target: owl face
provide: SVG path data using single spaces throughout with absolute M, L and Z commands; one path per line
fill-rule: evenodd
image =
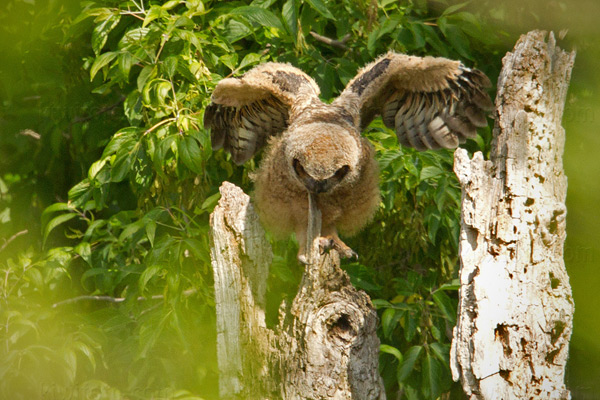
M 313 193 L 324 193 L 333 191 L 341 185 L 349 184 L 357 179 L 359 173 L 358 169 L 360 152 L 359 141 L 357 134 L 339 125 L 328 123 L 312 123 L 290 128 L 283 136 L 284 145 L 288 151 L 286 151 L 286 166 L 292 180 L 305 189 Z

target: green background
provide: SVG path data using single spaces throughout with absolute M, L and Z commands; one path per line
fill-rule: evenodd
M 90 82 L 89 69 L 95 59 L 90 47 L 90 26 L 68 27 L 80 10 L 79 1 L 8 0 L 0 5 L 0 176 L 0 247 L 10 238 L 15 237 L 0 253 L 2 266 L 25 263 L 24 258 L 39 259 L 43 253 L 41 213 L 46 206 L 66 200 L 71 187 L 85 177 L 91 164 L 98 159 L 111 136 L 125 125 L 120 91 L 101 86 L 101 76 Z M 564 164 L 568 178 L 566 262 L 575 301 L 575 316 L 566 381 L 575 399 L 600 398 L 600 295 L 600 255 L 598 227 L 600 223 L 600 162 L 596 154 L 600 139 L 597 129 L 600 125 L 600 23 L 600 4 L 595 1 L 510 1 L 468 2 L 462 6 L 471 14 L 485 16 L 485 31 L 494 31 L 500 39 L 488 48 L 470 48 L 481 68 L 497 72 L 501 55 L 512 47 L 519 35 L 533 29 L 553 30 L 558 37 L 559 47 L 577 51 L 563 122 L 567 134 Z M 77 351 L 104 355 L 95 357 L 95 370 L 104 370 L 104 375 L 91 373 L 79 364 L 72 372 L 73 376 L 86 375 L 109 382 L 126 394 L 124 387 L 148 384 L 152 395 L 160 395 L 160 383 L 135 382 L 135 376 L 150 376 L 139 359 L 128 365 L 109 364 L 118 352 L 126 353 L 127 349 L 119 348 L 119 336 L 128 333 L 124 330 L 86 332 L 89 338 L 68 338 L 73 343 L 102 343 L 115 346 L 110 352 L 83 346 Z M 194 348 L 189 353 L 206 357 L 194 370 L 168 366 L 173 374 L 181 377 L 177 384 L 192 389 L 188 392 L 163 389 L 164 397 L 193 398 L 191 392 L 211 399 L 216 389 L 199 390 L 192 382 L 215 383 L 214 353 Z M 198 321 L 163 339 L 162 354 L 154 354 L 157 359 L 169 359 L 172 350 L 167 344 L 198 331 L 203 342 L 214 342 L 209 305 L 191 317 Z M 59 316 L 70 326 L 97 322 L 100 329 L 107 320 L 108 311 L 83 304 Z M 298 277 L 297 269 L 286 276 L 286 260 L 294 260 L 293 244 L 282 244 L 274 268 L 287 290 L 294 290 Z M 349 267 L 354 279 L 365 278 L 358 285 L 392 301 L 393 294 L 377 288 L 377 279 L 357 265 Z M 61 350 L 63 337 L 53 337 L 45 343 L 62 356 L 60 363 L 50 351 L 45 359 L 58 370 L 69 364 L 73 348 Z M 131 209 L 140 204 L 125 182 L 116 182 L 111 189 Z M 416 14 L 427 22 L 460 2 L 427 2 L 427 14 Z M 43 327 L 57 324 L 45 316 L 48 307 L 33 308 L 39 337 L 43 337 Z M 222 177 L 247 183 L 246 171 L 233 170 L 210 177 L 216 182 Z M 213 192 L 207 189 L 206 193 L 196 194 L 204 207 L 195 214 L 204 222 Z M 383 330 L 386 338 L 408 330 L 409 319 Z M 0 345 L 8 348 L 20 339 L 0 330 Z M 412 353 L 401 347 L 412 343 L 406 335 L 406 342 L 383 341 L 401 349 L 405 359 Z M 116 389 L 99 383 L 94 390 L 118 398 Z M 10 381 L 14 388 L 30 384 L 23 375 L 15 374 Z M 419 296 L 409 297 L 396 287 L 399 302 L 418 302 Z M 22 301 L 50 302 L 41 291 Z M 218 155 L 206 168 L 225 165 L 226 161 Z M 319 83 L 331 78 L 327 70 L 317 70 Z M 46 248 L 65 244 L 56 233 Z M 8 305 L 21 303 L 0 302 L 3 317 L 12 311 Z M 160 272 L 147 273 L 146 284 L 154 284 Z M 316 10 L 320 3 L 333 9 L 336 2 L 307 2 Z M 206 166 L 196 165 L 187 158 L 182 161 L 192 171 Z M 46 388 L 48 395 L 61 396 L 59 386 Z M 210 302 L 211 297 L 208 292 L 192 300 Z M 223 66 L 228 60 L 221 58 L 219 75 L 230 73 Z M 324 89 L 324 97 L 330 97 L 337 89 L 331 86 Z M 6 358 L 0 360 L 0 374 L 6 374 L 3 368 L 10 364 Z M 177 176 L 191 186 L 193 174 Z M 200 109 L 206 98 L 189 101 Z M 152 328 L 165 321 L 142 321 Z M 165 198 L 178 190 L 162 188 Z M 438 387 L 423 390 L 424 394 L 443 391 Z M 437 54 L 433 45 L 423 50 L 430 54 Z M 39 372 L 53 379 L 54 370 Z M 63 34 L 79 39 L 66 43 Z M 443 314 L 443 300 L 434 298 Z M 89 30 L 79 37 L 73 29 Z M 375 45 L 378 50 L 386 47 L 383 40 Z M 456 57 L 462 54 L 455 48 L 449 54 Z M 184 260 L 180 263 L 183 272 L 189 267 Z M 64 293 L 79 294 L 69 286 Z M 109 205 L 103 212 L 107 215 L 114 211 Z M 403 3 L 419 8 L 418 1 Z M 138 334 L 152 336 L 152 332 L 143 330 Z M 85 249 L 80 248 L 78 255 L 85 258 Z M 154 293 L 160 293 L 162 286 L 156 284 Z M 211 275 L 206 269 L 198 279 Z M 5 299 L 18 294 L 4 292 Z M 360 250 L 359 239 L 351 244 Z M 320 32 L 335 37 L 334 31 Z M 139 398 L 149 397 L 138 390 Z M 255 41 L 263 40 L 255 32 Z M 79 279 L 75 268 L 71 273 Z M 119 316 L 110 314 L 111 321 Z M 114 368 L 113 375 L 105 371 Z M 176 285 L 169 281 L 165 287 Z M 361 56 L 368 59 L 366 50 Z M 119 1 L 105 1 L 117 5 Z

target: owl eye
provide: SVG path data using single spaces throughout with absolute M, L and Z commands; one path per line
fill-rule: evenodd
M 348 165 L 344 165 L 336 171 L 334 175 L 338 180 L 338 181 L 343 179 L 347 174 L 349 172 L 350 168 Z
M 298 159 L 293 159 L 293 166 L 294 170 L 299 177 L 302 178 L 306 177 L 308 175 L 301 164 Z

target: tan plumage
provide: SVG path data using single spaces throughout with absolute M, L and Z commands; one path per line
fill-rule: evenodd
M 333 103 L 325 104 L 318 98 L 319 88 L 309 76 L 289 64 L 267 63 L 254 68 L 239 78 L 225 78 L 216 87 L 204 118 L 205 127 L 211 129 L 213 149 L 225 148 L 238 165 L 248 160 L 269 141 L 266 153 L 255 176 L 255 200 L 262 222 L 274 232 L 283 235 L 295 232 L 300 244 L 300 254 L 305 252 L 308 218 L 308 192 L 312 193 L 322 214 L 322 235 L 346 258 L 355 253 L 338 238 L 338 231 L 350 235 L 360 230 L 372 217 L 379 203 L 378 172 L 372 145 L 359 134 L 377 115 L 381 115 L 386 126 L 395 130 L 400 143 L 420 150 L 457 147 L 459 143 L 476 136 L 476 128 L 487 125 L 485 111 L 492 109 L 492 103 L 485 89 L 491 86 L 489 79 L 480 71 L 467 68 L 459 62 L 442 58 L 416 57 L 392 53 L 387 53 L 362 69 Z

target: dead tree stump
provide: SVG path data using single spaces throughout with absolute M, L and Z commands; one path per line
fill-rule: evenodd
M 571 396 L 564 384 L 564 376 L 572 327 L 574 305 L 563 259 L 563 248 L 566 235 L 565 202 L 567 183 L 562 164 L 565 135 L 561 122 L 574 56 L 556 47 L 554 36 L 537 30 L 521 37 L 513 51 L 505 56 L 498 84 L 496 103 L 497 113 L 490 161 L 485 161 L 479 152 L 470 160 L 465 150 L 455 152 L 455 170 L 462 187 L 460 250 L 461 265 L 458 319 L 450 355 L 453 378 L 461 381 L 465 392 L 472 399 L 567 399 Z
M 346 273 L 340 269 L 339 256 L 333 251 L 316 257 L 316 262 L 305 266 L 305 272 L 296 297 L 290 307 L 280 306 L 279 326 L 273 330 L 266 328 L 264 314 L 264 297 L 269 266 L 272 254 L 249 198 L 240 188 L 226 182 L 220 187 L 221 198 L 211 217 L 211 255 L 215 281 L 215 295 L 217 312 L 218 356 L 220 375 L 220 394 L 223 399 L 279 399 L 288 400 L 311 399 L 328 399 L 384 400 L 385 394 L 378 370 L 379 341 L 376 335 L 377 316 L 368 296 L 352 286 Z

